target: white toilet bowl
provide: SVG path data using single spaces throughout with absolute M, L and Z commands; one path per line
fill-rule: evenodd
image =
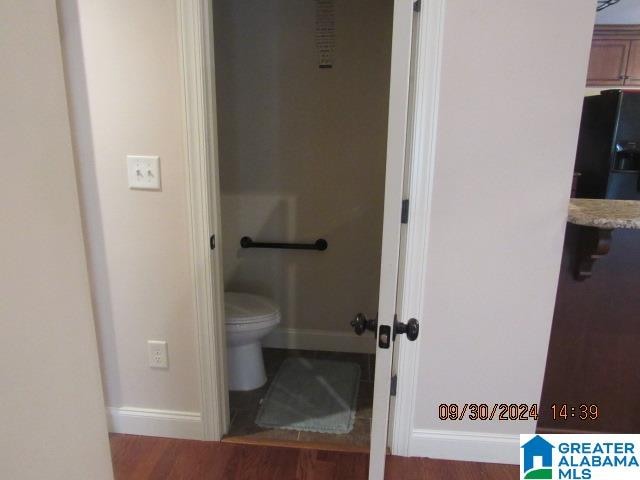
M 262 353 L 261 339 L 273 330 L 280 323 L 280 311 L 277 305 L 269 299 L 257 295 L 234 292 L 225 292 L 225 317 L 227 340 L 228 379 L 229 389 L 242 391 L 251 390 L 261 387 L 266 381 L 266 377 Z

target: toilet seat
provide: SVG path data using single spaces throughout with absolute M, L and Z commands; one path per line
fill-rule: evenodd
M 225 323 L 228 325 L 243 325 L 259 323 L 270 323 L 279 321 L 280 314 L 278 306 L 270 300 L 262 296 L 245 293 L 235 292 L 225 292 Z

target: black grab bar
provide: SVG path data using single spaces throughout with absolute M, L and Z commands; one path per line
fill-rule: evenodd
M 240 244 L 242 248 L 264 248 L 285 249 L 314 250 L 323 251 L 328 248 L 328 242 L 324 239 L 318 239 L 314 244 L 290 243 L 266 242 L 254 242 L 249 236 L 241 237 Z

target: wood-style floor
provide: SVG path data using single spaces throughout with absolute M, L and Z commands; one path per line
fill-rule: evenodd
M 116 434 L 111 434 L 110 439 L 115 476 L 116 480 L 173 479 L 187 480 L 196 479 L 219 480 L 295 480 L 367 480 L 368 454 L 360 453 L 334 452 L 305 449 L 244 445 L 216 442 L 206 442 Z M 518 466 L 410 458 L 388 456 L 385 480 L 514 480 L 518 478 Z

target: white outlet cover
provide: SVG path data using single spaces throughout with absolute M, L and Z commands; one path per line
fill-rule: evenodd
M 161 185 L 160 178 L 160 160 L 159 156 L 127 155 L 127 161 L 128 183 L 130 189 L 160 190 Z
M 168 368 L 168 349 L 166 341 L 152 340 L 148 340 L 148 362 L 150 367 L 155 368 Z

